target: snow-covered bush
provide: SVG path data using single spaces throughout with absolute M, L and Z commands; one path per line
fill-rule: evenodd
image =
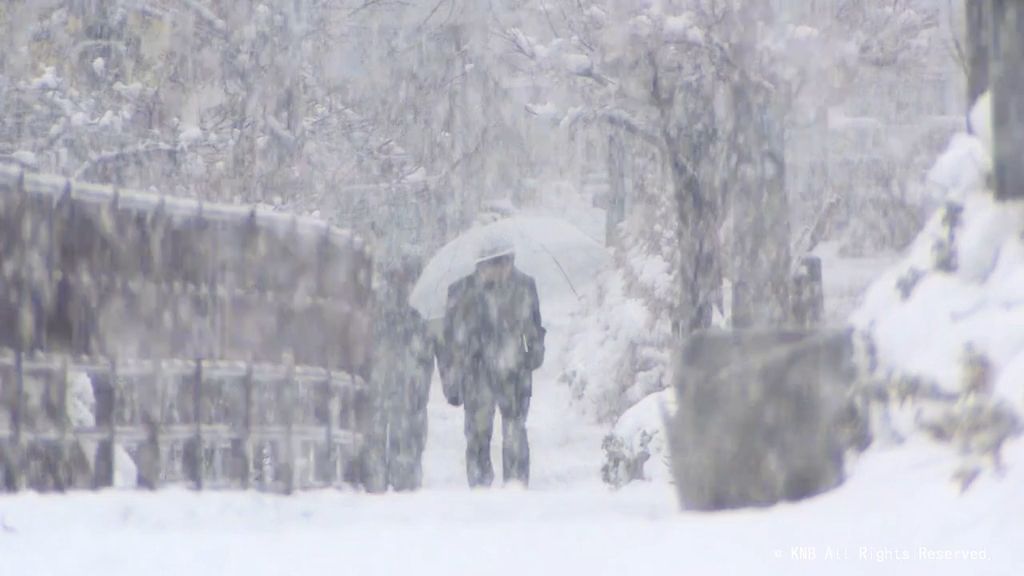
M 673 218 L 665 218 L 666 213 L 673 214 L 671 198 L 652 191 L 621 226 L 620 247 L 616 252 L 615 267 L 602 276 L 581 307 L 574 321 L 574 332 L 567 345 L 567 371 L 563 376 L 586 411 L 601 421 L 614 424 L 603 443 L 605 462 L 602 468 L 602 479 L 613 486 L 621 486 L 635 480 L 668 478 L 662 408 L 674 405 L 669 374 L 671 348 L 673 344 L 672 313 L 678 298 L 678 253 Z
M 618 225 L 613 269 L 604 274 L 588 294 L 575 319 L 573 335 L 568 342 L 568 368 L 564 378 L 571 384 L 575 398 L 583 401 L 586 410 L 603 422 L 611 423 L 628 409 L 650 394 L 661 391 L 668 386 L 669 349 L 672 343 L 672 320 L 679 301 L 679 265 L 680 259 L 675 202 L 671 190 L 660 178 L 658 161 L 638 150 L 633 159 L 631 208 L 624 221 Z
M 565 352 L 567 361 L 562 380 L 570 386 L 574 397 L 582 406 L 583 411 L 602 422 L 612 423 L 626 410 L 651 393 L 664 389 L 667 385 L 668 347 L 671 336 L 668 318 L 654 313 L 643 300 L 627 294 L 622 270 L 608 271 L 587 296 L 585 302 L 575 316 Z
M 964 488 L 986 467 L 1001 469 L 1001 445 L 1020 432 L 1020 416 L 1024 402 L 1024 201 L 997 202 L 986 182 L 991 169 L 987 99 L 983 97 L 971 115 L 972 130 L 981 137 L 965 134 L 955 136 L 930 173 L 930 182 L 946 201 L 913 243 L 906 257 L 871 286 L 862 307 L 850 318 L 865 344 L 867 367 L 878 397 L 898 436 L 923 433 L 956 448 L 963 460 L 955 475 Z
M 611 486 L 620 487 L 635 480 L 669 481 L 670 477 L 668 462 L 666 420 L 675 410 L 675 393 L 672 388 L 648 396 L 623 413 L 604 440 L 605 463 L 602 467 L 602 479 Z

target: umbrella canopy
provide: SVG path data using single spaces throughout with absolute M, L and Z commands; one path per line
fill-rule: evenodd
M 476 262 L 489 247 L 507 243 L 514 245 L 516 267 L 536 280 L 543 315 L 554 304 L 569 299 L 575 300 L 583 289 L 593 282 L 598 272 L 608 265 L 610 257 L 606 249 L 565 220 L 547 217 L 514 217 L 469 230 L 442 247 L 425 267 L 410 297 L 410 303 L 428 320 L 440 319 L 444 314 L 449 285 L 474 271 Z

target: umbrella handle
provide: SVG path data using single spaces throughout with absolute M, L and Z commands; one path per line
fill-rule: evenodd
M 537 243 L 552 259 L 565 279 L 574 295 L 579 299 L 580 297 L 568 275 L 555 255 L 548 249 L 546 245 L 538 241 Z

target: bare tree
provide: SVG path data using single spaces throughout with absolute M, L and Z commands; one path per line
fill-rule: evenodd
M 601 2 L 570 3 L 544 12 L 550 19 L 533 33 L 550 37 L 547 43 L 517 28 L 503 30 L 515 52 L 547 73 L 561 74 L 576 90 L 568 123 L 617 132 L 609 151 L 613 180 L 612 191 L 622 195 L 624 187 L 615 185 L 622 172 L 617 152 L 635 151 L 638 145 L 658 150 L 676 206 L 679 297 L 674 313 L 683 334 L 710 326 L 714 309 L 724 309 L 723 277 L 733 280 L 735 320 L 742 325 L 780 324 L 787 306 L 789 259 L 789 212 L 785 188 L 785 165 L 782 126 L 793 93 L 788 81 L 779 74 L 769 42 L 757 30 L 771 26 L 771 12 L 758 3 L 720 0 L 709 2 L 679 1 L 666 4 L 661 11 L 649 11 L 641 6 Z M 723 245 L 722 227 L 729 226 L 728 246 Z M 611 198 L 609 206 L 621 205 L 622 198 Z

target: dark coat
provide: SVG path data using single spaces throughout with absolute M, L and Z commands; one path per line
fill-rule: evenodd
M 444 344 L 438 359 L 446 399 L 455 406 L 462 403 L 467 386 L 490 385 L 499 396 L 532 394 L 532 372 L 543 364 L 545 330 L 542 325 L 538 295 L 534 279 L 514 268 L 504 282 L 486 284 L 474 273 L 450 285 L 444 323 Z
M 396 490 L 416 489 L 420 486 L 422 454 L 426 444 L 427 426 L 427 407 L 435 353 L 434 343 L 420 314 L 404 301 L 396 301 L 394 297 L 383 297 L 376 304 L 372 370 L 361 423 L 364 436 L 361 470 L 363 486 L 370 492 L 384 492 L 389 485 Z

